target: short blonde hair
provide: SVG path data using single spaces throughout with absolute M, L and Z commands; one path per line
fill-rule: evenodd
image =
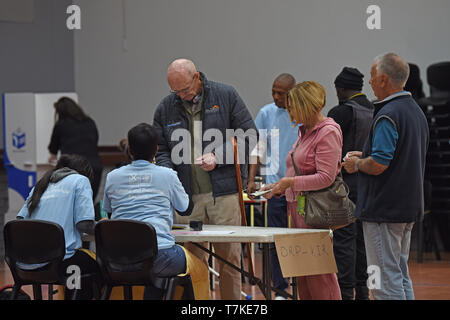
M 319 83 L 312 81 L 306 81 L 298 84 L 288 92 L 288 104 L 287 108 L 291 117 L 291 121 L 295 120 L 298 123 L 302 123 L 306 125 L 311 124 L 324 107 L 326 102 L 326 91 Z

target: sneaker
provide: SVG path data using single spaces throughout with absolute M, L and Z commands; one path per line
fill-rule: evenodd
M 286 297 L 280 295 L 276 295 L 275 298 L 275 300 L 287 300 L 287 298 L 284 298 Z

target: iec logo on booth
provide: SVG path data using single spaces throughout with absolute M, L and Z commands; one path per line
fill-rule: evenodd
M 26 135 L 24 131 L 23 133 L 19 127 L 17 130 L 12 133 L 12 144 L 15 148 L 19 149 L 23 148 L 26 144 Z

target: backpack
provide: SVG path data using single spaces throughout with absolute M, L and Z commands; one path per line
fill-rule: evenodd
M 0 289 L 0 300 L 10 300 L 12 295 L 13 285 L 7 285 L 1 288 Z M 19 293 L 16 300 L 31 300 L 30 296 L 25 292 L 23 290 L 19 290 Z

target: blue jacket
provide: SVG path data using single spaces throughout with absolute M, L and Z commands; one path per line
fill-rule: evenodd
M 257 131 L 253 120 L 246 106 L 235 89 L 228 85 L 206 80 L 205 74 L 200 73 L 203 86 L 203 105 L 201 113 L 203 135 L 209 129 L 218 129 L 222 135 L 223 141 L 219 142 L 224 148 L 215 148 L 216 156 L 222 158 L 223 163 L 217 165 L 215 169 L 209 172 L 214 197 L 236 193 L 238 190 L 234 164 L 226 164 L 227 154 L 229 158 L 233 159 L 231 141 L 226 140 L 227 136 L 226 129 L 242 129 L 245 133 L 249 128 L 254 130 L 256 140 Z M 171 141 L 172 133 L 177 129 L 184 129 L 189 131 L 189 121 L 187 113 L 180 98 L 173 93 L 164 98 L 157 107 L 154 116 L 154 126 L 158 133 L 158 151 L 156 157 L 157 164 L 171 168 L 178 172 L 179 179 L 188 195 L 192 196 L 191 177 L 191 163 L 173 164 L 171 157 L 171 151 L 180 143 L 182 137 L 175 141 Z M 245 164 L 241 164 L 242 185 L 245 186 L 248 172 L 249 148 L 249 142 L 246 138 Z M 203 141 L 202 144 L 203 150 L 214 141 Z M 190 146 L 190 139 L 188 145 Z
M 375 176 L 359 172 L 358 191 L 358 198 L 355 212 L 355 216 L 363 221 L 383 223 L 404 223 L 415 222 L 423 217 L 424 203 L 423 183 L 424 179 L 426 155 L 429 141 L 429 130 L 426 118 L 421 109 L 410 95 L 402 95 L 375 105 L 375 111 L 370 133 L 365 143 L 362 158 L 370 157 L 374 129 L 378 121 L 383 118 L 387 119 L 392 122 L 398 132 L 398 139 L 393 158 L 388 167 L 382 174 Z

